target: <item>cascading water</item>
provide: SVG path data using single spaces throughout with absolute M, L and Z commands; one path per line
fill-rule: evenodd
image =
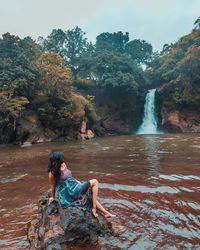
M 160 133 L 157 130 L 157 121 L 155 111 L 155 95 L 156 89 L 150 89 L 147 94 L 145 99 L 144 114 L 142 123 L 139 128 L 137 132 L 137 134 L 156 134 Z

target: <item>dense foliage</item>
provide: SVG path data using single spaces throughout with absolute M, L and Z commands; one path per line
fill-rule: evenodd
M 84 32 L 78 27 L 71 30 L 63 31 L 61 29 L 55 30 L 45 39 L 40 36 L 38 44 L 29 37 L 21 39 L 8 33 L 4 34 L 0 40 L 0 106 L 1 104 L 0 114 L 1 130 L 10 123 L 15 128 L 16 122 L 19 117 L 23 117 L 36 123 L 40 122 L 45 128 L 49 128 L 60 135 L 67 135 L 70 129 L 78 129 L 82 120 L 86 118 L 91 126 L 96 119 L 96 109 L 103 115 L 116 112 L 125 119 L 126 110 L 131 107 L 127 103 L 133 103 L 134 107 L 140 94 L 141 90 L 145 88 L 145 76 L 139 62 L 142 62 L 141 58 L 137 60 L 133 59 L 133 47 L 130 54 L 128 51 L 129 39 L 128 33 L 103 33 L 98 36 L 95 46 L 88 42 Z
M 93 101 L 89 98 L 84 97 L 76 92 L 72 84 L 71 71 L 69 67 L 67 67 L 65 59 L 54 52 L 42 52 L 41 47 L 30 38 L 20 39 L 19 37 L 13 36 L 7 33 L 0 40 L 0 123 L 1 133 L 4 130 L 5 126 L 12 126 L 15 128 L 16 122 L 19 117 L 24 117 L 30 120 L 31 116 L 37 117 L 33 119 L 35 123 L 41 122 L 45 128 L 49 128 L 60 135 L 67 135 L 70 128 L 79 125 L 84 116 L 88 116 L 88 119 L 95 119 L 95 111 Z
M 71 70 L 73 84 L 81 93 L 93 95 L 95 96 L 95 103 L 98 110 L 103 115 L 118 111 L 120 117 L 126 116 L 127 110 L 128 108 L 130 112 L 136 112 L 137 104 L 141 96 L 147 86 L 147 82 L 146 75 L 141 66 L 150 60 L 152 52 L 152 46 L 145 41 L 138 40 L 129 41 L 129 33 L 116 32 L 112 33 L 102 33 L 96 37 L 96 43 L 93 45 L 88 42 L 84 32 L 79 27 L 75 27 L 74 29 L 65 31 L 58 29 L 53 31 L 46 39 L 40 37 L 40 44 L 43 51 L 52 52 L 52 51 L 56 52 L 65 59 L 66 63 Z
M 170 109 L 199 108 L 200 102 L 200 30 L 198 25 L 198 18 L 195 23 L 196 27 L 190 34 L 183 37 L 177 42 L 173 44 L 164 46 L 160 56 L 157 56 L 152 63 L 153 67 L 150 73 L 152 81 L 158 86 L 163 86 L 163 93 L 165 101 L 168 103 Z
M 0 40 L 0 129 L 3 134 L 2 127 L 11 124 L 15 127 L 17 119 L 21 117 L 32 119 L 35 123 L 41 123 L 44 127 L 49 128 L 60 136 L 66 136 L 72 128 L 77 130 L 82 120 L 87 119 L 91 127 L 98 115 L 103 116 L 115 113 L 122 119 L 132 125 L 135 130 L 141 121 L 143 110 L 144 98 L 146 90 L 153 87 L 162 87 L 163 99 L 170 109 L 199 108 L 200 104 L 200 17 L 195 21 L 195 28 L 190 34 L 183 37 L 177 42 L 169 45 L 165 44 L 161 52 L 153 53 L 152 45 L 141 39 L 129 40 L 129 33 L 117 32 L 111 33 L 107 32 L 97 35 L 95 44 L 89 43 L 86 37 L 86 33 L 79 27 L 64 31 L 56 28 L 47 38 L 40 37 L 36 43 L 29 37 L 22 39 L 8 33 L 4 34 Z

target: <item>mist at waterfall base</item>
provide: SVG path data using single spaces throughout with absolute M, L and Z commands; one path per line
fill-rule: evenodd
M 155 97 L 156 89 L 152 89 L 148 91 L 148 92 L 145 99 L 144 112 L 142 124 L 140 126 L 136 134 L 162 134 L 162 132 L 157 130 L 158 125 L 157 124 L 157 120 L 155 108 Z

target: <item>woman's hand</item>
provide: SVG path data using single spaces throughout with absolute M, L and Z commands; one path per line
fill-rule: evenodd
M 50 197 L 49 200 L 48 205 L 50 205 L 55 199 L 52 197 Z
M 79 185 L 80 184 L 82 183 L 76 179 L 75 179 Z

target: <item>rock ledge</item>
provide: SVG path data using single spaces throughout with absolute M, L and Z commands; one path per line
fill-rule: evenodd
M 111 223 L 105 218 L 99 214 L 98 218 L 94 218 L 90 212 L 84 211 L 74 207 L 63 209 L 55 201 L 48 206 L 48 198 L 42 198 L 39 202 L 39 206 L 37 206 L 33 209 L 34 213 L 31 218 L 28 224 L 28 229 L 27 236 L 30 243 L 30 249 L 69 249 L 74 246 L 85 247 L 87 244 L 95 246 L 98 242 L 98 237 L 110 236 L 115 235 L 114 230 Z

